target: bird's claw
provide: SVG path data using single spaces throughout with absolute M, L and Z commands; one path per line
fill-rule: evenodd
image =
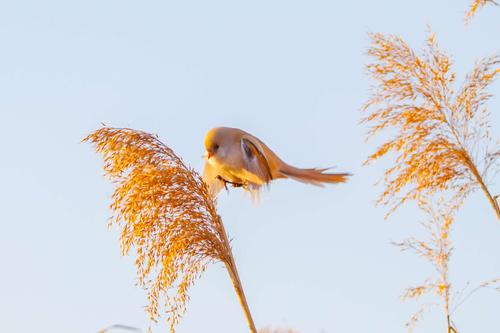
M 234 188 L 243 187 L 244 185 L 244 184 L 232 182 L 227 180 L 223 178 L 219 175 L 215 178 L 223 182 L 224 184 L 225 189 L 228 191 L 227 183 L 233 186 Z

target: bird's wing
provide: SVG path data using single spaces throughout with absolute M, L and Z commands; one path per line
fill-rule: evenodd
M 207 184 L 211 194 L 215 198 L 219 192 L 225 187 L 223 181 L 219 178 L 218 177 L 219 175 L 215 167 L 210 164 L 206 159 L 205 162 L 203 175 L 203 179 L 206 184 Z
M 246 135 L 241 138 L 241 148 L 245 166 L 245 169 L 252 174 L 256 176 L 260 180 L 261 184 L 265 184 L 273 179 L 270 167 L 265 154 L 264 150 L 259 141 L 248 135 Z

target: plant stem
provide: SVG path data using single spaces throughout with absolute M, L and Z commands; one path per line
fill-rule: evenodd
M 480 185 L 483 191 L 486 195 L 490 203 L 494 209 L 496 213 L 498 219 L 500 220 L 500 207 L 497 201 L 491 194 L 488 189 L 483 182 L 480 182 Z
M 220 225 L 222 230 L 223 240 L 226 246 L 228 256 L 227 260 L 224 260 L 225 267 L 228 272 L 239 301 L 244 313 L 249 328 L 251 333 L 258 333 L 255 325 L 250 311 L 239 275 L 237 269 L 230 245 L 223 223 L 220 220 Z
M 257 331 L 254 323 L 252 317 L 241 283 L 236 267 L 234 264 L 234 260 L 232 265 L 225 263 L 227 269 L 236 292 L 241 306 L 243 310 L 251 333 L 257 333 Z
M 498 219 L 500 222 L 500 207 L 497 201 L 491 194 L 479 172 L 473 162 L 468 157 L 468 165 L 472 173 L 476 179 L 480 186 L 482 190 L 485 194 L 494 210 L 495 210 Z

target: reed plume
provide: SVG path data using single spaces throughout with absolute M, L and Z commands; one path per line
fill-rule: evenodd
M 450 293 L 451 285 L 449 281 L 449 263 L 452 252 L 450 237 L 450 233 L 454 222 L 452 207 L 441 204 L 442 209 L 437 210 L 428 203 L 423 200 L 419 203 L 421 208 L 427 215 L 429 219 L 421 224 L 427 230 L 429 237 L 427 240 L 420 240 L 414 237 L 408 238 L 401 242 L 393 243 L 403 251 L 410 250 L 427 260 L 433 265 L 437 273 L 437 277 L 433 279 L 428 279 L 422 284 L 415 287 L 408 288 L 402 297 L 403 300 L 410 299 L 417 299 L 426 294 L 433 293 L 437 295 L 441 300 L 443 309 L 447 319 L 448 332 L 456 332 L 450 316 Z M 417 322 L 423 318 L 424 312 L 431 304 L 427 303 L 422 306 L 410 319 L 406 325 L 411 332 L 413 330 Z
M 419 201 L 419 206 L 425 213 L 428 219 L 421 223 L 426 230 L 428 237 L 425 239 L 420 239 L 413 237 L 408 238 L 400 242 L 392 243 L 404 251 L 412 251 L 432 264 L 437 274 L 433 277 L 427 278 L 423 283 L 417 286 L 406 289 L 402 297 L 403 300 L 413 299 L 417 300 L 424 296 L 428 296 L 433 294 L 440 299 L 440 305 L 443 311 L 447 327 L 447 333 L 459 333 L 452 319 L 453 312 L 469 298 L 473 294 L 480 289 L 492 286 L 499 286 L 500 279 L 495 279 L 486 281 L 480 284 L 464 297 L 464 292 L 467 287 L 460 292 L 452 293 L 452 285 L 450 281 L 449 270 L 449 265 L 453 250 L 451 236 L 455 220 L 454 215 L 456 207 L 449 203 L 445 204 L 443 198 L 434 206 L 424 199 L 419 200 Z M 410 332 L 414 329 L 417 323 L 424 317 L 424 313 L 432 306 L 437 304 L 429 302 L 423 304 L 409 319 L 406 325 Z
M 469 23 L 479 9 L 489 4 L 500 6 L 500 4 L 497 2 L 493 0 L 472 0 L 469 7 L 468 11 L 466 12 L 465 19 L 465 23 Z
M 500 145 L 490 137 L 489 110 L 484 106 L 491 96 L 487 89 L 500 72 L 500 56 L 493 56 L 480 60 L 469 73 L 458 91 L 454 91 L 456 75 L 451 69 L 451 59 L 439 50 L 434 33 L 430 33 L 422 55 L 418 55 L 399 37 L 393 35 L 371 34 L 371 44 L 367 54 L 374 60 L 366 67 L 375 82 L 370 97 L 362 109 L 369 114 L 361 120 L 370 126 L 367 139 L 385 130 L 393 135 L 387 140 L 366 160 L 365 165 L 381 158 L 390 152 L 395 153 L 395 164 L 386 171 L 383 180 L 385 187 L 377 202 L 389 207 L 388 215 L 405 202 L 438 192 L 451 192 L 456 206 L 460 205 L 469 194 L 478 188 L 482 189 L 500 221 L 500 207 L 487 185 L 490 177 L 499 170 Z
M 127 256 L 133 246 L 136 253 L 135 265 L 139 284 L 147 291 L 147 303 L 146 310 L 150 317 L 151 323 L 156 323 L 160 317 L 160 310 L 165 308 L 172 333 L 184 314 L 189 297 L 189 289 L 210 263 L 221 262 L 225 265 L 245 314 L 251 332 L 257 333 L 246 300 L 228 239 L 221 219 L 216 210 L 216 205 L 200 176 L 192 169 L 186 166 L 178 156 L 155 136 L 144 132 L 130 129 L 104 127 L 91 133 L 84 141 L 93 143 L 97 152 L 101 154 L 104 160 L 104 171 L 116 186 L 112 198 L 111 208 L 113 215 L 109 222 L 119 227 L 122 254 Z

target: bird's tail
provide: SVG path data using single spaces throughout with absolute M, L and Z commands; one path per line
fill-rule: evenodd
M 352 174 L 346 173 L 325 173 L 329 168 L 318 169 L 318 168 L 305 169 L 297 168 L 287 164 L 283 163 L 279 170 L 280 174 L 283 178 L 291 178 L 298 181 L 309 184 L 312 184 L 317 186 L 321 186 L 325 183 L 339 183 L 346 182 L 348 177 Z

